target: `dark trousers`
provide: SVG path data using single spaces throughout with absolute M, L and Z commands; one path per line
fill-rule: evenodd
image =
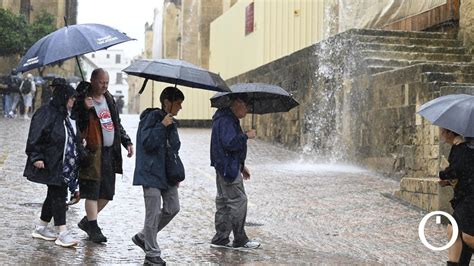
M 43 204 L 41 214 L 41 220 L 49 223 L 54 216 L 54 226 L 66 225 L 66 208 L 67 186 L 65 185 L 58 186 L 56 185 L 48 185 L 47 196 Z
M 216 181 L 217 189 L 216 204 L 215 225 L 216 233 L 212 240 L 212 243 L 222 245 L 229 243 L 229 236 L 232 231 L 234 237 L 233 246 L 237 247 L 246 244 L 249 240 L 246 234 L 244 227 L 246 219 L 247 209 L 247 198 L 244 187 L 242 175 L 239 171 L 237 178 L 231 183 L 226 182 L 222 176 L 216 173 Z

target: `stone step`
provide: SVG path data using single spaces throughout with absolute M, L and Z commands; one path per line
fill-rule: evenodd
M 422 73 L 422 82 L 436 82 L 434 81 L 445 82 L 466 83 L 474 83 L 474 74 L 458 73 L 433 72 Z
M 470 91 L 470 88 L 474 86 L 474 83 L 465 83 L 455 82 L 437 81 L 433 81 L 435 82 L 431 82 L 427 83 L 427 87 L 428 91 L 441 91 L 443 87 L 444 89 L 445 87 L 445 93 L 442 95 L 446 94 L 450 94 L 454 92 Z M 447 88 L 455 88 L 455 90 L 453 89 L 447 90 Z
M 465 54 L 467 50 L 463 47 L 451 47 L 431 46 L 409 45 L 392 44 L 376 43 L 360 43 L 355 46 L 363 50 L 387 51 L 409 52 L 422 53 L 429 53 L 452 54 Z
M 454 39 L 443 39 L 421 38 L 397 37 L 383 36 L 361 35 L 354 35 L 355 40 L 359 42 L 366 43 L 384 43 L 388 44 L 411 45 L 431 46 L 450 47 L 462 47 L 462 42 L 458 40 Z
M 474 95 L 474 84 L 471 85 L 473 86 L 468 85 L 460 86 L 453 85 L 445 86 L 441 86 L 440 89 L 441 95 L 446 95 L 455 93 L 458 94 L 460 93 Z
M 366 50 L 362 50 L 360 54 L 364 57 L 370 58 L 391 59 L 416 60 L 433 61 L 456 62 L 470 62 L 473 56 L 469 55 L 451 54 L 433 53 L 420 53 L 406 52 L 388 51 Z
M 450 72 L 457 73 L 474 74 L 473 64 L 463 63 L 457 63 L 441 64 L 430 62 L 429 63 L 425 62 L 425 63 L 408 66 L 404 67 L 396 68 L 394 70 L 377 73 L 372 75 L 370 79 L 373 85 L 378 86 L 389 87 L 401 84 L 416 82 L 422 82 L 422 74 L 432 72 Z M 439 82 L 449 82 L 447 81 L 440 81 L 437 80 L 429 83 L 434 83 L 435 87 L 433 87 L 434 90 L 438 90 L 440 85 L 447 85 Z
M 392 37 L 420 38 L 435 39 L 456 39 L 456 33 L 431 32 L 426 32 L 406 31 L 386 30 L 364 29 L 352 29 L 347 31 L 348 34 L 357 35 L 381 36 Z
M 439 186 L 438 182 L 438 178 L 424 178 L 404 177 L 400 182 L 400 190 L 395 192 L 395 196 L 414 205 L 426 210 L 431 211 L 439 210 L 451 212 L 452 210 L 449 201 L 453 196 L 452 188 Z
M 400 67 L 404 67 L 418 63 L 423 63 L 427 61 L 413 61 L 405 60 L 393 59 L 389 59 L 373 58 L 367 57 L 369 58 L 364 58 L 364 64 L 368 66 L 382 66 L 398 68 Z
M 372 66 L 368 66 L 367 71 L 367 73 L 371 75 L 383 72 L 394 70 L 396 67 L 378 66 L 374 65 Z
M 410 178 L 404 177 L 400 182 L 400 190 L 403 191 L 414 192 L 418 193 L 431 194 L 437 194 L 439 193 L 439 189 L 440 187 L 437 182 L 438 178 Z
M 430 61 L 428 62 L 424 60 L 414 60 L 392 59 L 369 58 L 364 58 L 364 65 L 371 66 L 382 66 L 393 67 L 397 68 L 410 66 L 415 65 L 429 65 L 433 69 L 441 69 L 439 70 L 432 70 L 430 71 L 447 72 L 451 72 L 462 71 L 460 72 L 469 71 L 474 71 L 474 63 L 468 62 L 451 62 L 453 63 L 442 61 Z

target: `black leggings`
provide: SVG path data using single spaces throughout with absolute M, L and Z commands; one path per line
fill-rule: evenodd
M 54 216 L 54 225 L 57 226 L 66 225 L 66 208 L 67 186 L 65 185 L 58 186 L 56 185 L 48 185 L 47 196 L 43 204 L 41 214 L 41 220 L 49 223 Z

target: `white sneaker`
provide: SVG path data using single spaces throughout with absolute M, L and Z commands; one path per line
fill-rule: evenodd
M 55 242 L 55 244 L 64 247 L 70 247 L 74 246 L 78 244 L 78 241 L 71 236 L 68 231 L 64 231 L 62 232 L 61 232 Z
M 237 249 L 254 249 L 259 248 L 261 244 L 259 242 L 255 241 L 249 240 L 246 244 L 240 247 L 234 247 Z
M 37 225 L 36 224 L 35 229 L 32 234 L 33 239 L 34 238 L 38 238 L 50 241 L 56 240 L 57 236 L 57 234 L 51 231 L 47 226 Z
M 231 249 L 233 248 L 231 244 L 230 243 L 223 245 L 219 244 L 215 244 L 211 243 L 210 246 L 210 247 L 215 248 L 224 248 Z

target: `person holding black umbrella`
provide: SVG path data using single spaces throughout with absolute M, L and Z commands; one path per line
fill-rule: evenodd
M 120 119 L 115 102 L 112 95 L 108 91 L 109 75 L 104 69 L 98 68 L 93 71 L 91 75 L 91 84 L 83 82 L 77 86 L 81 94 L 87 94 L 75 103 L 78 111 L 78 124 L 81 132 L 87 143 L 86 149 L 91 153 L 89 166 L 85 167 L 81 167 L 79 174 L 80 189 L 81 197 L 86 199 L 85 204 L 86 216 L 78 223 L 78 227 L 87 233 L 91 241 L 98 243 L 107 242 L 107 238 L 103 234 L 97 223 L 98 215 L 113 197 L 115 193 L 115 173 L 122 174 L 122 157 L 120 148 L 120 144 L 127 149 L 129 158 L 133 155 L 133 146 L 130 138 L 120 123 Z
M 173 150 L 177 155 L 181 145 L 178 134 L 176 122 L 173 116 L 176 116 L 181 109 L 182 102 L 184 101 L 184 94 L 178 89 L 174 87 L 166 87 L 160 95 L 160 101 L 163 108 L 147 108 L 140 116 L 140 121 L 137 133 L 137 148 L 136 165 L 134 174 L 133 185 L 142 185 L 145 203 L 145 221 L 143 229 L 138 233 L 132 237 L 132 241 L 146 253 L 145 264 L 165 264 L 165 262 L 161 257 L 161 251 L 157 241 L 157 233 L 163 229 L 176 215 L 180 210 L 178 190 L 179 180 L 174 180 L 167 169 L 167 163 L 169 163 L 166 158 L 169 149 Z
M 252 129 L 244 133 L 240 125 L 239 120 L 245 117 L 248 111 L 247 107 L 248 101 L 247 95 L 243 94 L 234 94 L 229 96 L 231 101 L 229 107 L 225 107 L 219 108 L 213 116 L 213 120 L 211 140 L 211 165 L 216 169 L 216 182 L 217 188 L 215 222 L 216 233 L 211 242 L 211 247 L 218 248 L 228 248 L 251 249 L 258 248 L 260 243 L 248 239 L 244 228 L 247 211 L 247 198 L 244 187 L 243 180 L 251 179 L 249 169 L 245 166 L 245 162 L 247 151 L 247 140 L 252 139 L 256 137 L 256 131 Z M 234 237 L 232 245 L 230 243 L 229 236 L 232 231 Z

